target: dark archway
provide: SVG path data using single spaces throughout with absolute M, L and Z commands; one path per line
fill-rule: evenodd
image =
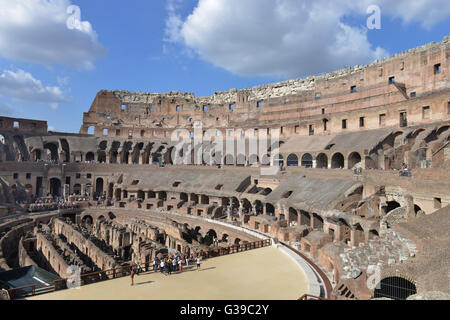
M 301 165 L 302 167 L 311 168 L 313 167 L 313 159 L 311 155 L 312 154 L 307 153 L 302 156 Z
M 267 203 L 266 206 L 266 215 L 273 216 L 275 216 L 275 210 L 273 205 L 269 203 Z
M 322 168 L 324 169 L 328 168 L 328 158 L 326 154 L 322 153 L 320 153 L 316 158 L 316 168 Z
M 357 164 L 361 163 L 361 157 L 359 153 L 357 152 L 352 152 L 348 157 L 348 169 L 350 169 L 354 168 Z
M 54 143 L 47 143 L 45 144 L 44 145 L 44 149 L 48 149 L 50 151 L 51 155 L 51 160 L 54 161 L 58 161 L 59 157 L 58 156 L 58 146 Z
M 335 153 L 332 157 L 331 164 L 332 168 L 344 168 L 344 156 L 340 153 Z
M 53 196 L 60 197 L 61 195 L 61 181 L 57 178 L 51 178 L 50 181 L 50 194 Z
M 96 183 L 96 191 L 97 195 L 99 195 L 103 194 L 104 184 L 104 182 L 102 178 L 97 178 Z
M 388 201 L 387 204 L 386 210 L 386 214 L 395 209 L 401 206 L 400 205 L 397 201 Z
M 399 277 L 387 277 L 381 281 L 375 290 L 374 295 L 375 298 L 379 298 L 384 297 L 396 300 L 405 300 L 409 296 L 417 293 L 415 284 L 403 278 Z
M 298 166 L 298 159 L 297 155 L 294 154 L 290 154 L 287 158 L 287 166 Z
M 94 153 L 92 152 L 88 152 L 86 155 L 85 160 L 89 162 L 94 161 L 95 159 Z

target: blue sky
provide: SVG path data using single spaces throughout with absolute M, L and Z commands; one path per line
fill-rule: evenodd
M 0 115 L 45 120 L 57 131 L 78 132 L 82 122 L 82 114 L 88 110 L 97 92 L 102 89 L 157 92 L 180 91 L 194 92 L 198 96 L 211 95 L 216 91 L 248 87 L 330 71 L 346 66 L 370 63 L 376 58 L 392 54 L 433 41 L 441 41 L 450 31 L 450 5 L 445 1 L 405 1 L 397 1 L 397 6 L 381 0 L 367 3 L 378 3 L 381 10 L 381 30 L 367 30 L 366 21 L 369 15 L 365 11 L 367 5 L 360 3 L 347 7 L 338 1 L 317 0 L 314 5 L 302 0 L 282 0 L 277 2 L 270 0 L 183 0 L 152 1 L 142 0 L 0 0 Z M 64 30 L 65 8 L 72 4 L 80 7 L 81 21 L 90 22 L 77 34 Z M 14 5 L 27 5 L 20 14 Z

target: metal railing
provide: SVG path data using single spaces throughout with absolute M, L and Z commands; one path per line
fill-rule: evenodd
M 53 281 L 52 285 L 37 284 L 15 288 L 9 289 L 8 292 L 11 299 L 16 299 L 67 289 L 67 279 L 60 279 Z M 206 259 L 242 252 L 259 248 L 266 247 L 271 245 L 271 240 L 269 239 L 232 246 L 224 248 L 218 248 L 200 252 L 202 258 Z M 130 269 L 131 265 L 129 264 L 123 266 L 107 270 L 89 273 L 81 275 L 81 286 L 94 283 L 118 278 L 130 275 L 131 270 Z M 143 272 L 147 272 L 153 269 L 149 262 L 140 265 Z

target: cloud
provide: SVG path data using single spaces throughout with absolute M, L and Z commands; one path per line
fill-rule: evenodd
M 12 107 L 8 104 L 4 103 L 0 101 L 0 116 L 11 116 L 13 112 Z
M 54 64 L 65 65 L 77 68 L 92 69 L 94 60 L 105 55 L 105 50 L 98 41 L 96 32 L 92 28 L 89 22 L 76 19 L 77 9 L 67 10 L 71 4 L 70 0 L 0 0 L 0 56 L 8 59 L 48 65 Z M 68 22 L 78 22 L 74 24 L 72 28 L 68 28 Z
M 181 43 L 184 47 L 197 53 L 202 59 L 231 72 L 242 75 L 287 76 L 302 76 L 335 70 L 349 65 L 366 64 L 390 54 L 381 47 L 373 47 L 367 37 L 367 27 L 363 26 L 353 26 L 343 23 L 345 15 L 354 14 L 361 17 L 368 17 L 367 7 L 372 4 L 379 4 L 383 19 L 386 15 L 397 16 L 406 22 L 421 21 L 423 25 L 430 25 L 429 19 L 434 18 L 438 19 L 449 15 L 424 9 L 430 6 L 428 2 L 419 0 L 413 4 L 405 0 L 396 1 L 372 0 L 352 1 L 336 0 L 332 1 L 320 0 L 311 1 L 306 0 L 199 0 L 192 13 L 183 20 L 174 5 L 169 8 L 166 23 L 166 42 Z M 445 3 L 441 0 L 431 0 L 436 3 Z M 426 15 L 421 15 L 421 10 L 427 11 Z
M 0 95 L 7 97 L 14 100 L 40 103 L 49 105 L 54 109 L 56 109 L 60 103 L 68 102 L 62 91 L 59 87 L 51 86 L 43 86 L 40 80 L 36 79 L 29 73 L 19 69 L 15 72 L 10 70 L 4 70 L 0 77 Z

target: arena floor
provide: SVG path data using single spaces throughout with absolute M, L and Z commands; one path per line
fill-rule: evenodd
M 131 287 L 131 281 L 130 277 L 121 278 L 84 286 L 80 289 L 65 290 L 28 298 L 32 300 L 227 300 L 231 299 L 242 300 L 295 300 L 308 291 L 308 283 L 302 270 L 283 253 L 274 247 L 267 247 L 236 254 L 224 256 L 203 261 L 201 267 L 201 271 L 196 271 L 196 266 L 192 265 L 180 273 L 165 276 L 159 273 L 142 273 L 135 277 L 135 285 Z

